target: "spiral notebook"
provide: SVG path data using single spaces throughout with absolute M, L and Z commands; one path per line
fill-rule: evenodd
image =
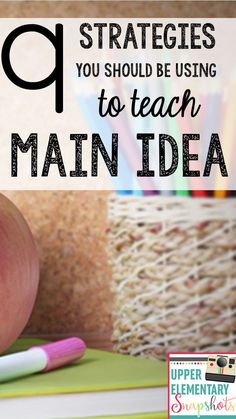
M 0 410 L 2 418 L 13 419 L 60 419 L 85 418 L 94 419 L 99 417 L 109 419 L 127 418 L 132 419 L 165 419 L 167 407 L 167 367 L 165 362 L 136 358 L 130 356 L 111 353 L 98 350 L 88 349 L 85 356 L 78 363 L 46 373 L 41 373 L 0 384 Z M 42 344 L 42 341 L 21 339 L 11 348 L 9 352 L 24 350 L 32 346 Z

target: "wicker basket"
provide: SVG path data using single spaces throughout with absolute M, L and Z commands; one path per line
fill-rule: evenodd
M 164 359 L 169 351 L 217 351 L 224 350 L 231 351 L 236 350 L 236 199 L 219 200 L 213 199 L 199 199 L 168 197 L 124 197 L 112 195 L 109 202 L 109 219 L 110 227 L 108 233 L 109 255 L 113 271 L 113 290 L 115 295 L 113 337 L 114 347 L 118 352 Z

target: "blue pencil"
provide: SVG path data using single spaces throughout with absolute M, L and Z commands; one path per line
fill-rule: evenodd
M 106 119 L 99 116 L 98 113 L 97 99 L 95 95 L 91 94 L 87 95 L 82 94 L 77 96 L 79 104 L 83 112 L 84 117 L 89 127 L 92 132 L 96 132 L 100 134 L 105 146 L 109 149 L 110 145 L 110 141 L 112 137 L 112 131 Z M 122 194 L 131 193 L 128 191 L 132 190 L 132 175 L 128 164 L 126 159 L 120 149 L 119 151 L 119 177 L 112 177 L 112 182 L 116 191 L 122 191 Z

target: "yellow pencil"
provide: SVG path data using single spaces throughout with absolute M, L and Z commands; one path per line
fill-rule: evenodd
M 235 108 L 236 98 L 235 94 L 236 90 L 236 83 L 234 82 L 230 85 L 227 103 L 225 110 L 225 118 L 224 116 L 222 135 L 221 137 L 223 142 L 224 148 L 224 156 L 226 165 L 229 165 L 232 160 L 232 153 L 234 144 L 235 126 Z M 216 176 L 216 179 L 214 195 L 217 198 L 225 198 L 227 194 L 228 184 L 227 186 L 228 181 L 228 177 L 222 177 L 219 171 Z
M 226 197 L 227 195 L 227 191 L 225 190 L 215 190 L 214 193 L 214 197 L 217 198 L 222 199 Z

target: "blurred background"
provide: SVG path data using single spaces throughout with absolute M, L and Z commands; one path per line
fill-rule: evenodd
M 111 286 L 113 274 L 110 261 L 108 258 L 107 245 L 111 237 L 108 233 L 111 227 L 117 228 L 117 223 L 110 221 L 108 201 L 112 198 L 108 192 L 94 192 L 26 191 L 18 192 L 10 191 L 4 193 L 15 203 L 22 212 L 29 224 L 36 238 L 39 249 L 41 264 L 41 275 L 39 291 L 37 301 L 29 323 L 24 331 L 24 335 L 52 338 L 74 334 L 80 335 L 91 346 L 112 349 L 111 336 L 113 332 L 112 312 L 114 304 L 114 294 Z M 157 2 L 139 1 L 133 2 L 123 1 L 90 2 L 51 1 L 28 2 L 0 2 L 0 17 L 132 17 L 169 17 L 236 17 L 236 7 L 235 2 L 189 2 Z M 235 341 L 234 329 L 230 328 L 231 343 Z M 120 349 L 129 352 L 129 342 Z M 118 228 L 130 228 L 119 224 Z M 233 277 L 230 287 L 236 282 Z M 235 258 L 235 246 L 232 254 Z M 163 356 L 162 351 L 156 355 Z

